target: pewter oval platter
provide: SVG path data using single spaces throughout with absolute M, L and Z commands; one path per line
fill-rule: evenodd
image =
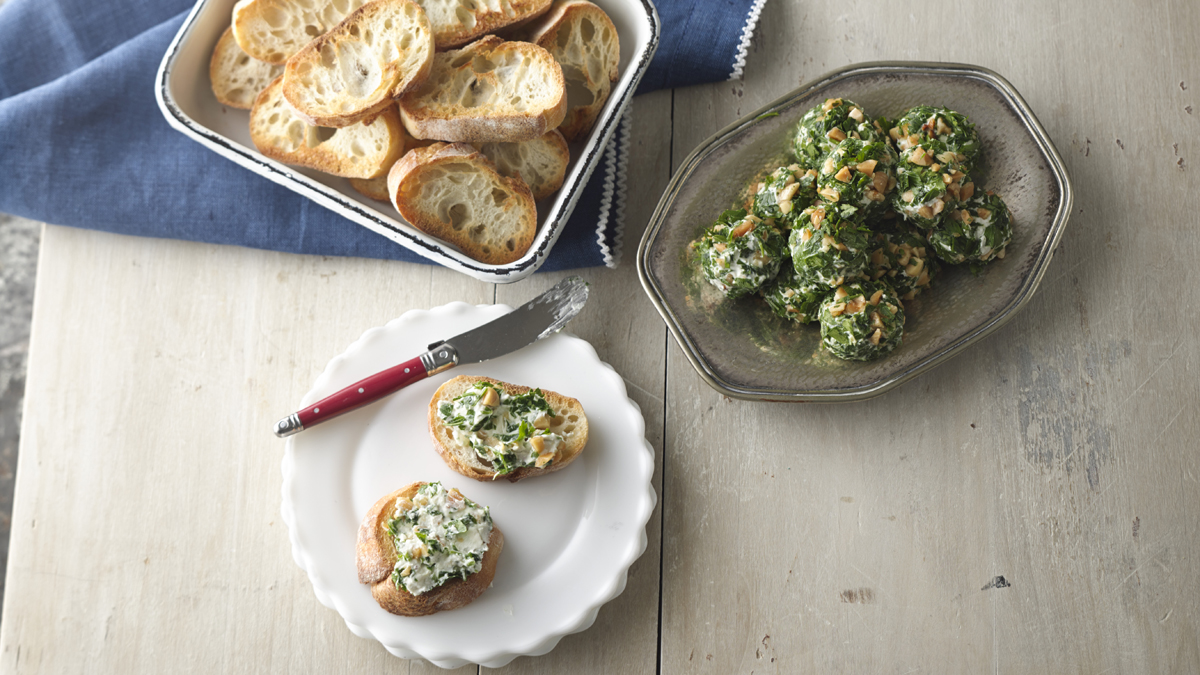
M 860 400 L 880 395 L 960 353 L 1010 320 L 1035 292 L 1070 216 L 1072 194 L 1069 179 L 1057 150 L 1019 93 L 1000 75 L 980 67 L 957 64 L 887 62 L 860 64 L 826 75 L 730 125 L 697 147 L 675 173 L 647 228 L 637 252 L 640 281 L 690 361 L 704 380 L 727 396 L 744 399 L 825 402 Z M 986 265 L 976 277 L 964 266 L 948 266 L 927 292 L 904 304 L 907 316 L 903 344 L 890 354 L 872 362 L 841 361 L 820 348 L 819 328 L 784 322 L 757 299 L 727 300 L 707 282 L 687 248 L 721 212 L 737 202 L 748 181 L 761 170 L 789 163 L 790 139 L 802 114 L 831 96 L 853 100 L 874 116 L 892 117 L 917 104 L 949 107 L 970 117 L 982 141 L 983 161 L 972 174 L 977 186 L 1000 193 L 1012 211 L 1014 236 L 1004 259 Z

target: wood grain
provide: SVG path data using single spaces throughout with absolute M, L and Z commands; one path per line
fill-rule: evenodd
M 674 143 L 684 149 L 804 81 L 852 62 L 901 58 L 970 62 L 996 69 L 1021 91 L 1065 157 L 1076 189 L 1076 212 L 1038 295 L 1016 320 L 959 358 L 878 400 L 840 406 L 786 406 L 729 401 L 705 387 L 674 344 L 669 348 L 664 502 L 663 672 L 1189 672 L 1199 668 L 1200 540 L 1192 514 L 1200 504 L 1200 462 L 1195 453 L 1197 389 L 1189 373 L 1197 363 L 1196 317 L 1176 310 L 1178 291 L 1193 286 L 1197 237 L 1180 229 L 1195 218 L 1184 195 L 1194 183 L 1187 162 L 1198 146 L 1191 83 L 1200 52 L 1181 31 L 1156 36 L 1148 23 L 1116 21 L 1124 6 L 1104 2 L 1082 14 L 1066 4 L 958 5 L 949 14 L 920 2 L 888 20 L 864 21 L 873 3 L 768 3 L 744 83 L 677 91 Z M 1144 15 L 1179 26 L 1200 26 L 1195 4 L 1145 3 Z

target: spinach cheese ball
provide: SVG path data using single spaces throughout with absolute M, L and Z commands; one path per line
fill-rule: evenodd
M 762 292 L 764 299 L 773 312 L 779 317 L 803 324 L 811 323 L 818 320 L 818 314 L 821 303 L 830 292 L 829 286 L 808 282 L 798 276 L 793 265 L 789 260 L 785 260 L 778 275 Z
M 793 145 L 800 165 L 806 168 L 817 168 L 824 157 L 839 143 L 848 138 L 872 142 L 883 138 L 879 129 L 861 107 L 853 102 L 842 99 L 827 99 L 823 104 L 812 109 L 803 116 L 798 126 Z
M 862 277 L 867 270 L 870 232 L 857 217 L 855 208 L 824 205 L 814 205 L 804 211 L 792 230 L 789 239 L 789 248 L 796 273 L 805 283 L 821 285 L 829 289 L 847 280 Z
M 805 170 L 796 163 L 777 169 L 755 187 L 752 210 L 754 215 L 762 219 L 775 219 L 779 225 L 789 229 L 804 209 L 811 205 L 816 196 L 817 171 L 811 169 Z
M 870 218 L 880 215 L 888 209 L 887 194 L 896 187 L 895 169 L 897 158 L 895 151 L 883 140 L 869 142 L 848 138 L 837 144 L 823 160 L 817 176 L 817 194 L 821 200 L 833 204 L 855 206 L 861 217 Z
M 703 271 L 708 280 L 731 300 L 758 290 L 778 273 L 780 265 L 787 252 L 784 238 L 771 221 L 763 220 L 741 209 L 725 211 L 700 239 L 697 246 Z
M 917 106 L 905 112 L 887 132 L 896 144 L 897 149 L 902 155 L 913 152 L 919 147 L 936 148 L 934 155 L 941 164 L 957 164 L 966 174 L 975 166 L 979 158 L 981 145 L 974 125 L 966 116 L 943 107 Z
M 961 169 L 931 161 L 928 155 L 919 154 L 913 162 L 901 158 L 896 169 L 896 188 L 888 195 L 892 208 L 907 220 L 925 229 L 931 229 L 941 221 L 946 210 L 954 208 L 960 200 L 968 198 L 974 194 L 974 186 Z
M 901 343 L 905 318 L 902 306 L 893 289 L 884 282 L 860 281 L 841 285 L 822 303 L 819 315 L 822 344 L 833 354 L 841 359 L 862 361 L 873 360 L 893 350 Z
M 938 274 L 940 267 L 927 240 L 919 230 L 905 223 L 899 223 L 887 228 L 877 228 L 873 239 L 874 249 L 869 253 L 870 279 L 887 281 L 902 300 L 911 300 L 927 288 Z
M 1011 213 L 1001 198 L 990 191 L 965 201 L 957 208 L 951 211 L 943 221 L 929 233 L 929 242 L 934 253 L 943 260 L 952 264 L 969 263 L 986 263 L 1004 256 L 1006 247 L 1012 240 Z

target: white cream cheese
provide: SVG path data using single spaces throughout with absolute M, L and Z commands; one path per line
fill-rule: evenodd
M 467 499 L 456 489 L 447 490 L 438 482 L 423 484 L 412 499 L 397 501 L 394 517 L 387 523 L 399 558 L 394 568 L 392 581 L 414 595 L 420 595 L 453 579 L 464 578 L 480 570 L 493 527 L 490 510 Z

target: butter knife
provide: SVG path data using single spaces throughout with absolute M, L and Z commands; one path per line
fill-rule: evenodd
M 426 352 L 416 357 L 363 379 L 277 422 L 273 432 L 282 439 L 384 397 L 406 386 L 457 365 L 481 362 L 510 353 L 557 332 L 583 308 L 588 296 L 588 285 L 578 277 L 569 277 L 542 294 L 507 314 L 462 334 L 430 344 Z

